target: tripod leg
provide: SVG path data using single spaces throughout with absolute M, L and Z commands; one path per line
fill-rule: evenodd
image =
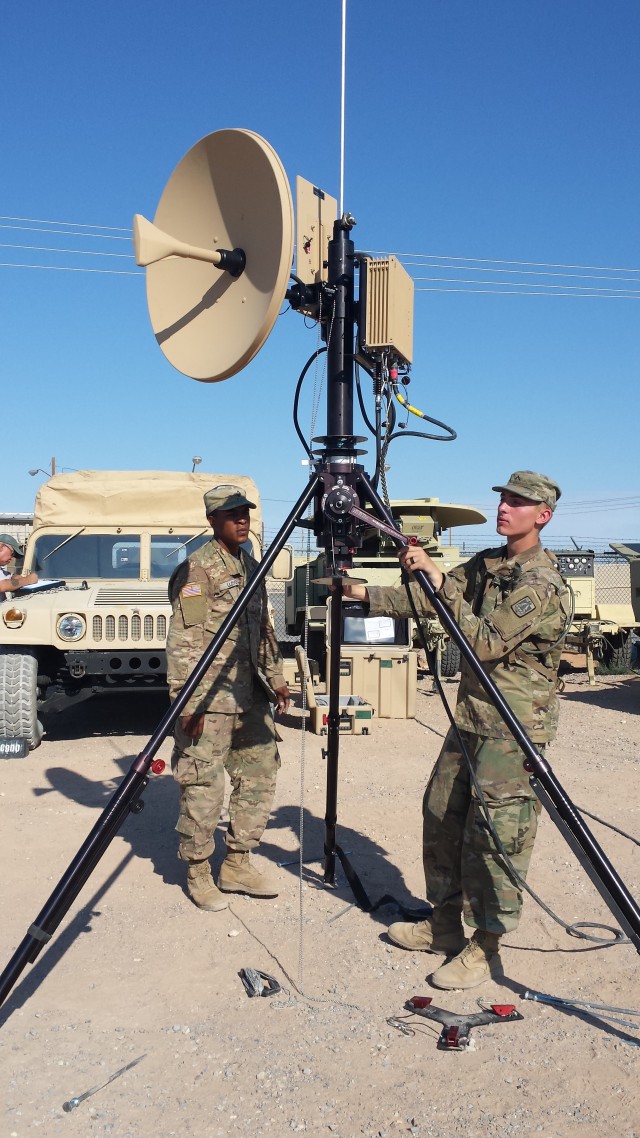
M 329 709 L 327 719 L 327 777 L 324 852 L 324 884 L 329 887 L 335 886 L 335 859 L 337 854 L 357 905 L 365 912 L 370 912 L 374 908 L 357 873 L 343 849 L 336 842 L 338 777 L 340 737 L 340 663 L 342 636 L 342 587 L 338 582 L 331 596 L 330 668 L 328 677 L 329 693 Z
M 327 719 L 327 776 L 324 855 L 324 884 L 330 886 L 335 886 L 335 868 L 338 772 L 339 756 L 339 723 L 340 715 L 339 706 L 341 633 L 342 613 L 342 588 L 338 584 L 332 593 L 330 605 L 331 623 L 330 646 L 330 668 L 328 678 L 329 700 L 329 709 Z
M 546 760 L 540 755 L 494 682 L 487 674 L 481 663 L 443 602 L 438 596 L 425 573 L 420 571 L 413 574 L 440 620 L 486 692 L 525 756 L 525 768 L 530 774 L 531 787 L 549 811 L 551 818 L 574 850 L 606 903 L 636 948 L 640 953 L 640 908 L 620 878 L 584 822 L 579 812 L 564 791 Z M 384 520 L 395 526 L 393 517 L 376 492 L 366 474 L 360 474 L 359 483 L 367 500 Z M 402 544 L 399 534 L 398 547 Z
M 148 774 L 155 755 L 172 728 L 191 695 L 206 673 L 253 595 L 262 583 L 275 559 L 315 493 L 319 478 L 314 474 L 253 575 L 183 687 L 144 748 L 137 757 L 87 838 L 61 879 L 0 977 L 0 1005 L 4 1002 L 27 963 L 33 963 L 56 929 L 130 811 L 138 801 L 148 781 Z

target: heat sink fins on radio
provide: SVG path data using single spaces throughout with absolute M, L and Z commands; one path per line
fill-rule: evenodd
M 366 354 L 374 356 L 386 350 L 399 361 L 411 364 L 413 355 L 413 321 L 414 281 L 394 255 L 387 258 L 376 259 L 365 257 L 361 258 L 360 277 L 361 311 L 360 346 Z

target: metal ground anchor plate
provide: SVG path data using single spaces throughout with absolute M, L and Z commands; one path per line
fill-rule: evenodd
M 458 1015 L 432 1005 L 430 997 L 414 997 L 405 1003 L 405 1009 L 418 1015 L 435 1021 L 443 1025 L 437 1045 L 438 1049 L 463 1051 L 468 1048 L 470 1043 L 470 1032 L 473 1027 L 482 1025 L 517 1021 L 525 1019 L 512 1005 L 492 1005 L 489 1009 L 467 1015 Z

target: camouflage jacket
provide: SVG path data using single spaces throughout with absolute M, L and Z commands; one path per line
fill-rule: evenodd
M 169 584 L 169 594 L 173 610 L 167 638 L 167 673 L 171 699 L 175 698 L 218 630 L 258 563 L 242 549 L 236 559 L 214 537 L 174 571 Z M 185 706 L 183 714 L 205 711 L 227 713 L 247 710 L 251 705 L 254 680 L 261 672 L 272 689 L 284 685 L 283 664 L 274 629 L 269 616 L 265 583 L 253 595 L 247 607 L 225 641 L 207 673 Z
M 483 551 L 445 575 L 439 594 L 487 671 L 533 742 L 546 742 L 555 737 L 558 720 L 557 673 L 562 648 L 558 641 L 563 635 L 570 612 L 570 594 L 551 555 L 538 545 L 521 554 L 507 559 L 505 547 Z M 459 728 L 487 737 L 512 738 L 509 730 L 464 659 L 455 717 Z M 405 616 L 412 615 L 404 588 L 370 587 L 370 613 Z M 419 586 L 413 582 L 411 589 L 419 612 L 432 612 L 431 607 Z

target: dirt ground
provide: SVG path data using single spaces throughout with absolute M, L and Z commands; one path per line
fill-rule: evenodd
M 24 970 L 0 1012 L 6 1111 L 1 1138 L 57 1137 L 180 1138 L 259 1138 L 297 1132 L 338 1136 L 485 1138 L 539 1135 L 543 1138 L 639 1138 L 640 960 L 632 944 L 603 947 L 572 938 L 528 897 L 521 926 L 503 942 L 504 978 L 469 992 L 438 992 L 426 980 L 441 959 L 391 946 L 384 929 L 398 914 L 390 904 L 368 914 L 356 907 L 340 866 L 335 890 L 323 887 L 322 862 L 326 775 L 321 738 L 302 731 L 299 707 L 282 724 L 282 764 L 274 812 L 259 856 L 279 878 L 280 896 L 267 902 L 233 896 L 229 910 L 215 915 L 197 911 L 184 892 L 184 868 L 175 856 L 176 789 L 169 773 L 151 779 L 142 814 L 129 816 L 40 957 Z M 0 845 L 0 968 L 5 967 L 166 708 L 159 696 L 87 702 L 48 721 L 45 742 L 26 759 L 3 762 Z M 371 736 L 341 738 L 337 836 L 373 902 L 387 893 L 413 907 L 422 903 L 421 793 L 447 727 L 442 705 L 425 678 L 415 721 L 375 721 Z M 590 689 L 585 672 L 570 671 L 562 701 L 560 735 L 547 757 L 572 801 L 639 839 L 640 677 L 603 677 Z M 529 883 L 563 921 L 613 923 L 609 911 L 548 815 L 542 818 Z M 478 1012 L 478 1001 L 514 1004 L 523 1020 L 473 1028 L 466 1051 L 438 1049 L 439 1025 L 413 1016 L 411 1035 L 389 1022 L 414 994 L 432 995 L 435 1006 L 462 1015 Z M 622 835 L 588 822 L 631 894 L 640 897 L 640 849 Z M 248 998 L 237 973 L 247 966 L 275 976 L 284 991 L 268 998 Z M 615 1016 L 523 1000 L 526 990 L 626 1009 Z M 142 1060 L 68 1113 L 62 1103 L 98 1085 L 139 1056 Z M 301 816 L 304 823 L 304 866 L 301 875 L 298 851 Z M 215 859 L 216 868 L 224 853 L 221 829 Z M 447 681 L 446 692 L 453 702 L 457 684 Z

